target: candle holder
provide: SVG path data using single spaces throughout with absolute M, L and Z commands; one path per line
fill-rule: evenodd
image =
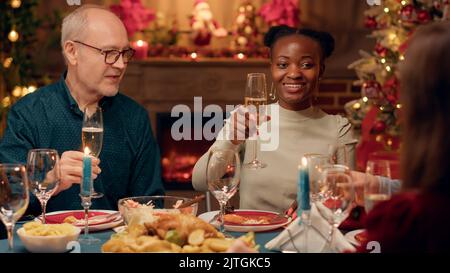
M 89 209 L 92 204 L 93 185 L 93 181 L 91 176 L 92 170 L 92 159 L 89 155 L 89 149 L 85 147 L 85 154 L 83 158 L 83 173 L 82 182 L 80 186 L 80 190 L 81 204 L 84 209 L 84 236 L 80 237 L 79 242 L 83 244 L 91 244 L 100 242 L 99 239 L 89 235 L 89 225 L 88 221 L 89 215 Z

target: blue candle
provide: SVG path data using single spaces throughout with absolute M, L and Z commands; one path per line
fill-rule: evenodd
M 91 182 L 92 164 L 92 160 L 90 156 L 86 155 L 84 156 L 83 157 L 83 172 L 81 188 L 81 195 L 86 196 L 90 196 L 91 194 Z
M 302 163 L 299 167 L 298 188 L 298 192 L 297 196 L 298 200 L 298 204 L 299 204 L 297 213 L 300 217 L 302 211 L 307 211 L 311 209 L 310 200 L 310 190 L 309 175 L 307 165 L 307 160 L 304 156 L 302 159 Z

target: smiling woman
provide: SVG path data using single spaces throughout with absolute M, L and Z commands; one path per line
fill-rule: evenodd
M 266 168 L 255 170 L 243 168 L 241 172 L 240 193 L 240 208 L 281 212 L 285 211 L 296 198 L 297 188 L 298 163 L 301 157 L 308 153 L 329 155 L 337 158 L 337 163 L 346 164 L 353 166 L 354 158 L 353 154 L 354 148 L 350 143 L 355 143 L 352 136 L 351 125 L 347 119 L 337 115 L 329 115 L 314 105 L 314 95 L 317 91 L 320 79 L 325 71 L 325 59 L 330 56 L 334 48 L 334 40 L 330 34 L 308 29 L 298 29 L 285 26 L 271 27 L 265 38 L 265 45 L 271 49 L 271 59 L 270 70 L 278 98 L 278 102 L 270 106 L 277 108 L 280 115 L 273 114 L 270 118 L 260 118 L 267 121 L 261 125 L 259 133 L 267 132 L 267 128 L 279 128 L 279 135 L 273 132 L 261 139 L 270 139 L 277 138 L 278 145 L 274 150 L 258 152 L 258 156 L 261 161 L 267 164 Z M 254 152 L 252 148 L 257 141 L 257 147 L 261 147 L 259 140 L 248 139 L 244 140 L 235 138 L 232 134 L 226 140 L 216 140 L 211 149 L 233 149 L 241 154 L 241 159 L 246 163 L 253 159 Z M 241 111 L 235 111 L 226 122 L 223 131 L 234 132 L 250 132 L 249 124 L 245 122 L 246 108 Z M 193 175 L 193 185 L 196 190 L 206 190 L 206 166 L 207 158 L 205 154 L 195 165 Z M 347 147 L 347 155 L 343 154 L 344 150 L 337 147 Z M 224 136 L 221 131 L 219 135 Z

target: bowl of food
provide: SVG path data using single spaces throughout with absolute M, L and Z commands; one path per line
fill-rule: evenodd
M 118 209 L 127 225 L 133 218 L 140 222 L 145 221 L 150 222 L 154 220 L 154 217 L 163 214 L 170 214 L 174 213 L 191 214 L 196 216 L 198 208 L 198 201 L 202 199 L 171 196 L 140 196 L 136 197 L 132 197 L 120 199 L 118 202 Z
M 61 224 L 43 224 L 37 221 L 25 223 L 21 228 L 16 231 L 26 249 L 30 252 L 37 253 L 61 253 L 70 251 L 70 242 L 77 240 L 81 231 L 79 228 L 67 223 Z

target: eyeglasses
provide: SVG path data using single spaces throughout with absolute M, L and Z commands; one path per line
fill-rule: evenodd
M 72 41 L 78 43 L 91 48 L 100 51 L 101 55 L 105 55 L 105 63 L 111 65 L 115 63 L 116 63 L 120 56 L 121 55 L 122 55 L 123 63 L 126 64 L 130 61 L 135 53 L 135 51 L 133 48 L 129 48 L 121 51 L 112 49 L 113 50 L 104 50 L 84 43 L 79 41 Z

